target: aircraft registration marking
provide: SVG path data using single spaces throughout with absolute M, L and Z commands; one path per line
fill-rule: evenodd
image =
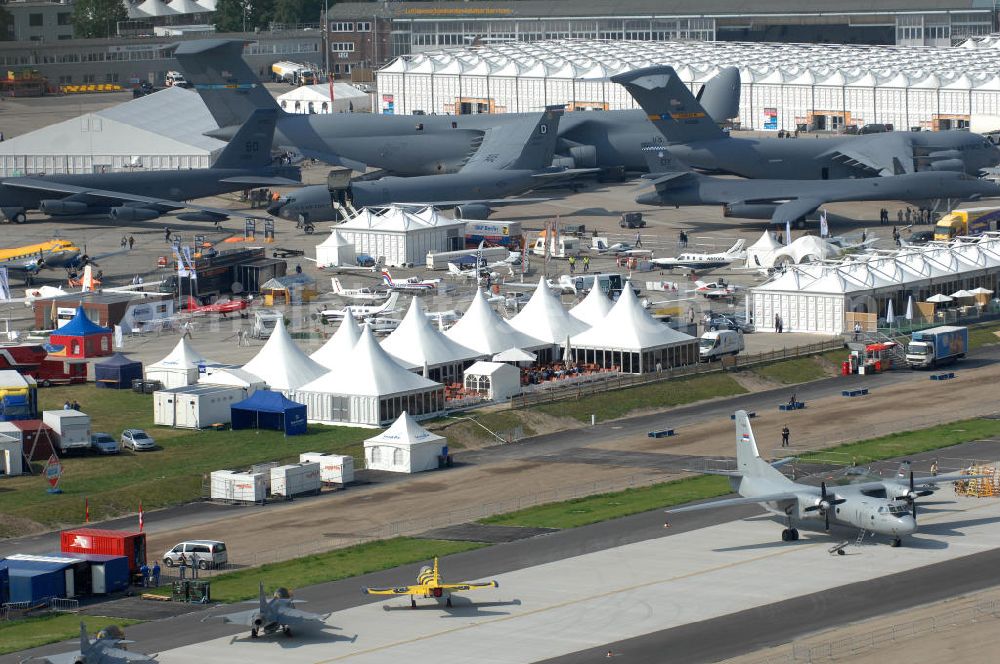
M 692 112 L 690 113 L 671 113 L 670 115 L 674 120 L 703 118 L 707 115 L 702 112 Z

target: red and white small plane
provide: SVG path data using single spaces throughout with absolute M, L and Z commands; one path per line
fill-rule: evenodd
M 716 299 L 734 296 L 739 288 L 738 286 L 721 281 L 711 282 L 705 282 L 699 280 L 695 282 L 696 288 L 689 292 L 699 293 L 708 299 Z
M 244 299 L 238 299 L 215 302 L 207 305 L 202 305 L 193 297 L 189 296 L 183 313 L 192 314 L 220 314 L 224 319 L 230 313 L 244 312 L 249 307 L 249 301 Z M 241 317 L 246 317 L 247 313 L 240 313 Z
M 395 281 L 387 270 L 382 270 L 381 274 L 385 285 L 390 289 L 395 291 L 414 292 L 424 292 L 439 288 L 441 283 L 441 279 L 429 279 L 423 280 L 416 277 L 410 277 L 402 281 Z

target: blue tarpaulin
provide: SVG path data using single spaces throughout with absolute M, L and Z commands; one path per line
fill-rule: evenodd
M 305 433 L 307 428 L 306 413 L 306 406 L 290 400 L 279 393 L 265 390 L 259 390 L 250 397 L 231 406 L 232 429 L 266 429 L 283 430 L 286 435 L 296 435 Z

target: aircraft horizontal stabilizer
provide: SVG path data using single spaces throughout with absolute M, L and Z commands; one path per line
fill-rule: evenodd
M 531 177 L 538 179 L 562 179 L 573 178 L 578 176 L 600 172 L 601 168 L 575 168 L 573 169 L 566 169 L 558 171 L 534 173 Z

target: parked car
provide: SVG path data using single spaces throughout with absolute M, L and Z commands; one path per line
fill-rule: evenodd
M 182 554 L 185 558 L 187 565 L 196 566 L 200 569 L 206 569 L 226 564 L 228 560 L 227 548 L 224 542 L 211 540 L 191 540 L 178 544 L 163 554 L 163 562 L 168 568 L 179 564 Z
M 137 87 L 133 88 L 133 98 L 138 98 L 152 94 L 159 90 L 150 83 L 146 81 L 141 81 Z
M 144 430 L 138 429 L 126 429 L 121 436 L 121 443 L 123 447 L 127 447 L 134 451 L 150 450 L 155 448 L 155 440 L 147 434 Z
M 627 228 L 631 229 L 636 228 L 643 228 L 646 226 L 646 222 L 644 221 L 642 213 L 638 212 L 630 212 L 628 213 L 622 213 L 619 224 L 621 228 Z
M 753 332 L 753 324 L 748 323 L 743 315 L 724 313 L 714 313 L 710 312 L 704 317 L 705 326 L 709 331 L 728 330 L 734 330 L 745 333 Z
M 91 434 L 91 448 L 96 452 L 100 454 L 118 454 L 120 451 L 119 443 L 108 433 L 99 432 Z
M 934 239 L 934 230 L 925 230 L 912 233 L 907 239 L 906 242 L 911 245 L 925 245 Z

